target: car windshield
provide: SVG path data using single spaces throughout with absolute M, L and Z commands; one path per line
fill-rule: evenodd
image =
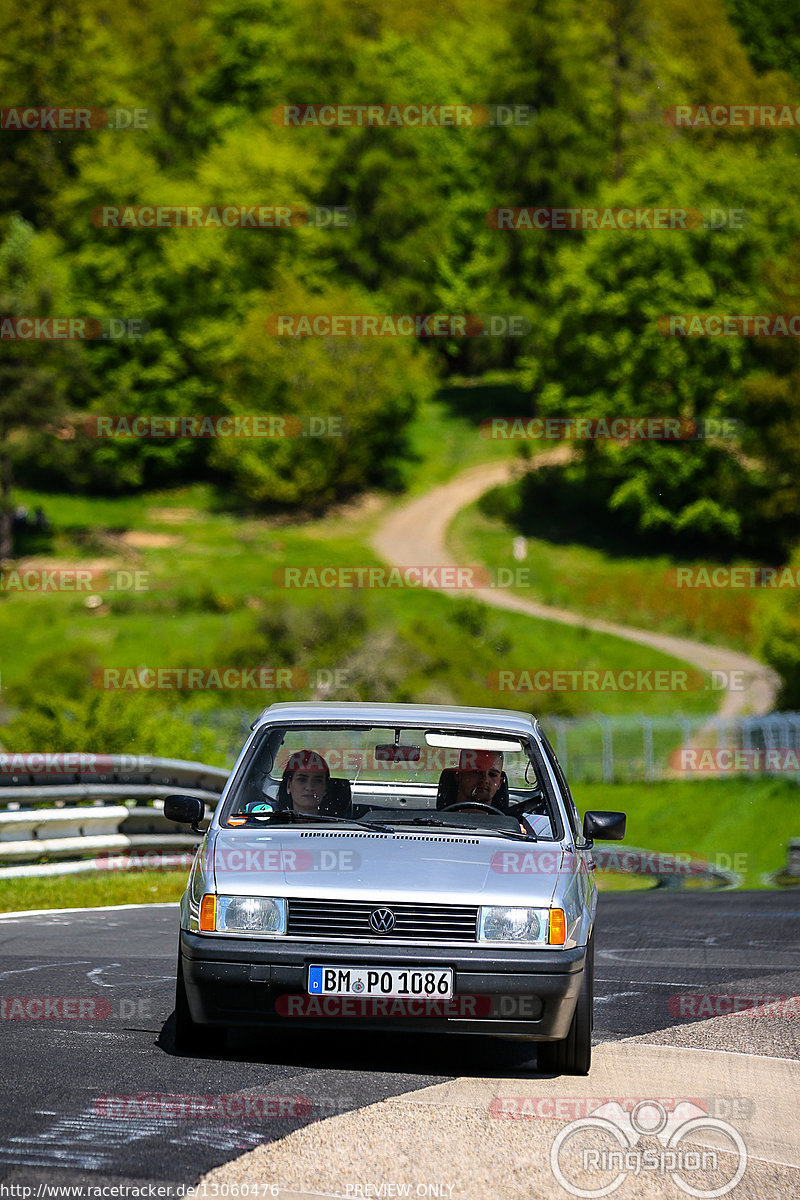
M 359 821 L 387 826 L 403 823 L 450 825 L 545 839 L 560 836 L 560 822 L 544 784 L 544 769 L 536 743 L 513 735 L 487 733 L 479 729 L 450 730 L 383 726 L 294 726 L 269 726 L 257 734 L 236 776 L 219 822 L 229 828 L 310 818 L 316 822 Z

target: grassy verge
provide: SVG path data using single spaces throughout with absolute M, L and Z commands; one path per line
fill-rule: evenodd
M 787 840 L 800 835 L 800 786 L 778 779 L 735 779 L 606 785 L 582 784 L 573 789 L 578 810 L 607 809 L 627 812 L 626 844 L 671 855 L 689 855 L 742 875 L 742 887 L 763 888 L 762 876 L 785 867 Z
M 99 871 L 57 876 L 0 879 L 0 911 L 4 912 L 49 909 L 92 907 L 121 904 L 152 903 L 178 901 L 185 887 L 188 875 L 187 871 L 114 873 Z
M 109 744 L 114 724 L 134 699 L 147 700 L 150 712 L 169 709 L 169 720 L 214 718 L 215 714 L 246 708 L 254 715 L 272 701 L 319 698 L 410 701 L 495 707 L 569 715 L 594 712 L 702 715 L 714 711 L 717 698 L 703 692 L 541 694 L 501 689 L 498 671 L 545 668 L 650 669 L 682 667 L 677 661 L 619 640 L 480 606 L 467 596 L 400 589 L 286 587 L 287 571 L 318 572 L 325 567 L 379 566 L 367 538 L 376 513 L 356 507 L 313 521 L 243 518 L 224 510 L 212 488 L 193 487 L 114 500 L 24 494 L 28 505 L 44 504 L 54 523 L 53 554 L 35 563 L 44 568 L 54 563 L 106 564 L 88 592 L 0 592 L 0 641 L 4 646 L 2 677 L 5 703 L 27 711 L 42 693 L 40 679 L 48 678 L 48 695 L 98 695 L 105 671 L 169 668 L 289 668 L 298 672 L 287 687 L 261 690 L 104 693 L 107 712 L 76 707 L 70 722 L 57 728 L 59 744 L 46 745 L 47 721 L 2 736 L 9 749 L 92 749 L 110 752 L 167 753 L 163 746 L 150 744 L 142 720 L 131 721 L 131 737 Z M 127 573 L 140 571 L 140 589 L 115 590 L 105 580 L 109 560 Z M 59 668 L 70 661 L 70 686 L 57 687 Z M 320 685 L 320 677 L 340 672 L 333 691 Z M 185 747 L 181 754 L 207 758 L 208 749 Z M 239 747 L 231 742 L 222 747 L 228 759 Z

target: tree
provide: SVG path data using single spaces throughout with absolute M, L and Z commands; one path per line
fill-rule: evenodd
M 614 417 L 669 417 L 703 426 L 709 419 L 740 418 L 754 408 L 744 403 L 745 384 L 763 353 L 753 338 L 668 336 L 670 315 L 770 313 L 774 304 L 764 278 L 766 264 L 789 250 L 800 209 L 789 182 L 791 155 L 783 152 L 784 174 L 775 168 L 782 152 L 763 153 L 757 144 L 741 142 L 716 152 L 684 145 L 657 146 L 620 185 L 603 189 L 596 199 L 599 206 L 669 207 L 706 213 L 702 226 L 680 230 L 606 230 L 542 235 L 563 239 L 546 295 L 548 313 L 527 344 L 521 367 L 522 383 L 533 393 L 538 412 L 549 416 Z M 760 485 L 759 470 L 737 453 L 735 442 L 724 446 L 702 437 L 698 440 L 667 443 L 639 439 L 627 445 L 604 441 L 578 443 L 585 478 L 601 469 L 609 483 L 608 508 L 629 514 L 640 532 L 717 539 L 719 547 L 731 549 L 739 537 L 756 534 L 749 514 Z M 756 457 L 768 447 L 764 429 L 760 440 L 748 430 L 749 444 Z M 725 216 L 719 216 L 719 197 L 725 197 Z
M 57 419 L 64 411 L 68 385 L 81 371 L 80 349 L 70 342 L 42 339 L 29 340 L 26 335 L 31 320 L 73 316 L 68 303 L 70 292 L 68 269 L 59 254 L 59 241 L 51 234 L 37 234 L 29 224 L 14 215 L 0 247 L 0 310 L 2 325 L 0 344 L 0 566 L 13 555 L 13 515 L 12 494 L 15 452 L 14 436 L 26 430 L 33 430 Z

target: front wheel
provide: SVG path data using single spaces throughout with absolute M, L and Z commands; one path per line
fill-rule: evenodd
M 180 1053 L 193 1051 L 200 1048 L 201 1038 L 201 1027 L 193 1020 L 189 1006 L 186 992 L 183 969 L 182 958 L 179 952 L 176 982 L 174 1023 L 174 1048 Z
M 570 1028 L 566 1038 L 551 1042 L 543 1042 L 538 1045 L 538 1066 L 540 1071 L 557 1072 L 564 1074 L 587 1075 L 590 1071 L 593 1011 L 594 942 L 592 934 L 589 940 L 580 991 Z

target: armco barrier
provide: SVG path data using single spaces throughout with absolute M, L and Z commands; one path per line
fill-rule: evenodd
M 4 754 L 0 756 L 0 877 L 29 874 L 95 869 L 104 855 L 164 850 L 177 852 L 195 849 L 198 837 L 187 828 L 168 821 L 163 815 L 163 797 L 169 794 L 198 795 L 212 812 L 229 776 L 228 770 L 188 761 L 126 756 L 102 756 L 83 754 Z M 43 858 L 61 860 L 57 863 L 36 863 Z
M 696 885 L 724 889 L 739 887 L 742 882 L 742 875 L 701 859 L 694 859 L 690 855 L 657 852 L 621 844 L 612 846 L 596 845 L 591 852 L 597 870 L 612 873 L 639 875 L 656 881 L 656 886 L 675 889 Z

